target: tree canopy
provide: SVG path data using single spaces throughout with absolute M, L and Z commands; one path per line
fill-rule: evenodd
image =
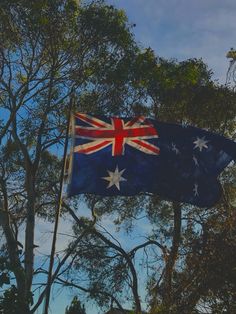
M 23 314 L 36 313 L 45 296 L 48 270 L 48 255 L 38 264 L 35 239 L 38 222 L 42 220 L 53 223 L 58 200 L 59 181 L 69 102 L 73 92 L 76 102 L 73 110 L 96 114 L 129 116 L 142 114 L 164 121 L 190 124 L 216 132 L 235 139 L 236 94 L 230 86 L 221 86 L 213 80 L 211 71 L 202 60 L 192 59 L 181 62 L 157 57 L 151 48 L 143 49 L 136 43 L 129 23 L 124 12 L 102 1 L 46 0 L 35 1 L 17 0 L 12 1 L 2 0 L 0 6 L 0 178 L 0 226 L 3 238 L 0 259 L 0 286 L 4 291 L 0 297 L 0 314 Z M 100 309 L 133 307 L 134 313 L 140 313 L 144 310 L 150 313 L 232 313 L 236 311 L 236 260 L 235 249 L 236 169 L 231 164 L 220 177 L 224 193 L 219 203 L 212 208 L 201 209 L 193 206 L 162 199 L 157 195 L 143 194 L 133 197 L 100 197 L 87 195 L 63 200 L 62 211 L 63 218 L 73 222 L 68 247 L 62 252 L 58 252 L 52 276 L 53 284 L 64 288 L 69 287 L 74 289 L 76 294 L 96 303 Z M 66 310 L 70 314 L 81 303 L 75 298 L 73 304 Z
M 74 297 L 72 301 L 70 306 L 66 308 L 66 310 L 65 314 L 86 314 L 84 306 L 82 305 L 81 304 L 77 297 Z

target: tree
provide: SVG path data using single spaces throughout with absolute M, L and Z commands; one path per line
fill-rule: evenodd
M 226 57 L 231 60 L 229 60 L 229 67 L 227 73 L 226 80 L 226 84 L 229 86 L 233 86 L 234 91 L 235 89 L 235 81 L 236 83 L 235 74 L 235 68 L 236 54 L 236 50 L 233 48 L 232 48 L 227 52 Z
M 142 94 L 129 83 L 131 74 L 129 70 L 123 71 L 128 63 L 138 51 L 123 12 L 105 4 L 101 1 L 94 1 L 80 6 L 77 1 L 30 1 L 1 1 L 1 13 L 0 82 L 1 88 L 0 107 L 2 120 L 0 125 L 1 157 L 0 191 L 1 195 L 0 222 L 6 242 L 5 251 L 11 275 L 15 278 L 14 293 L 17 297 L 17 313 L 34 313 L 41 303 L 45 294 L 45 288 L 38 298 L 33 300 L 32 285 L 35 275 L 48 273 L 46 269 L 42 269 L 35 265 L 34 251 L 37 245 L 34 241 L 35 236 L 36 220 L 40 218 L 53 220 L 57 200 L 59 173 L 61 161 L 55 154 L 55 149 L 64 144 L 66 119 L 69 99 L 73 90 L 79 104 L 73 110 L 89 110 L 95 112 L 115 113 L 130 110 L 129 102 L 124 99 L 142 98 Z M 23 245 L 18 240 L 19 225 L 25 225 L 25 240 Z M 54 281 L 62 264 L 61 262 L 53 276 Z M 67 254 L 63 259 L 64 263 L 71 255 Z
M 79 284 L 74 278 L 72 284 L 70 278 L 74 277 L 73 269 L 87 273 L 89 284 L 86 291 L 92 298 L 96 299 L 100 306 L 108 305 L 110 300 L 121 310 L 126 296 L 135 303 L 135 312 L 140 313 L 141 306 L 140 287 L 139 282 L 144 275 L 139 266 L 140 260 L 140 250 L 144 254 L 142 260 L 148 273 L 146 277 L 149 294 L 150 313 L 192 313 L 204 311 L 211 310 L 217 313 L 234 311 L 235 305 L 235 284 L 233 284 L 235 273 L 234 260 L 234 242 L 235 237 L 233 223 L 235 216 L 235 167 L 231 166 L 222 176 L 221 180 L 223 185 L 224 193 L 221 202 L 211 209 L 202 209 L 189 205 L 170 202 L 162 199 L 156 195 L 145 194 L 137 197 L 113 198 L 86 198 L 87 203 L 91 210 L 91 217 L 96 218 L 98 223 L 91 225 L 90 234 L 79 243 L 73 256 L 74 261 L 72 270 L 68 272 L 64 282 L 69 286 L 81 289 Z M 150 49 L 141 54 L 146 63 L 138 64 L 137 59 L 133 70 L 138 72 L 140 66 L 150 68 L 143 77 L 135 80 L 134 84 L 140 84 L 149 99 L 149 112 L 158 113 L 162 120 L 189 123 L 215 131 L 232 137 L 235 124 L 235 94 L 232 90 L 214 83 L 211 79 L 211 73 L 200 60 L 190 60 L 179 63 L 175 61 L 158 60 Z M 116 237 L 117 233 L 109 231 L 102 227 L 103 217 L 107 216 L 114 220 L 115 226 L 123 227 L 134 236 L 132 230 L 137 222 L 145 217 L 152 228 L 145 236 L 145 240 L 132 247 L 126 244 L 124 248 Z M 79 235 L 83 229 L 89 225 L 88 221 L 77 217 L 73 209 L 68 209 L 76 222 L 75 235 Z M 141 106 L 136 106 L 136 111 L 148 110 Z M 218 253 L 225 252 L 221 257 Z
M 72 301 L 70 306 L 66 308 L 66 310 L 65 314 L 86 314 L 86 312 L 83 304 L 82 306 L 81 304 L 77 297 L 75 296 Z
M 231 137 L 235 136 L 235 92 L 228 87 L 217 85 L 211 78 L 212 73 L 201 60 L 189 60 L 182 62 L 158 58 L 150 48 L 141 50 L 135 42 L 124 12 L 107 5 L 102 1 L 93 1 L 80 5 L 73 0 L 11 1 L 2 0 L 0 10 L 0 83 L 1 87 L 0 102 L 0 138 L 1 142 L 0 157 L 0 223 L 5 239 L 0 266 L 0 284 L 6 289 L 0 300 L 0 311 L 4 314 L 35 313 L 44 299 L 46 278 L 48 271 L 44 263 L 38 265 L 35 261 L 35 233 L 38 219 L 44 219 L 53 222 L 55 209 L 58 201 L 59 175 L 62 164 L 60 156 L 65 139 L 65 129 L 69 100 L 73 91 L 76 101 L 75 110 L 99 114 L 123 115 L 146 114 L 164 121 L 193 124 Z M 63 202 L 62 214 L 68 218 L 73 218 L 75 222 L 72 232 L 73 239 L 63 253 L 59 253 L 52 277 L 52 282 L 63 287 L 74 287 L 78 293 L 83 293 L 102 307 L 116 306 L 122 311 L 127 300 L 134 305 L 134 312 L 141 313 L 144 298 L 140 283 L 145 280 L 148 290 L 147 296 L 151 313 L 194 313 L 202 306 L 207 306 L 216 311 L 234 311 L 235 285 L 231 279 L 234 275 L 234 257 L 230 252 L 235 242 L 234 224 L 235 218 L 235 167 L 231 166 L 222 177 L 224 196 L 221 202 L 211 209 L 202 209 L 161 199 L 158 195 L 145 194 L 127 198 L 105 198 L 86 196 Z M 150 231 L 141 234 L 138 242 L 129 246 L 121 244 L 114 229 L 109 231 L 103 225 L 104 217 L 110 217 L 117 229 L 124 228 L 131 236 L 136 223 L 143 221 L 150 226 Z M 78 216 L 77 209 L 81 203 L 90 209 L 90 217 Z M 216 271 L 226 263 L 225 256 L 228 256 L 226 277 Z M 24 243 L 20 243 L 19 230 L 22 225 L 25 230 Z M 33 295 L 32 283 L 41 292 Z M 218 258 L 223 247 L 226 255 Z

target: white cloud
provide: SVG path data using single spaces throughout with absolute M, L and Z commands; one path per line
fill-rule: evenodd
M 36 220 L 35 237 L 34 244 L 38 246 L 35 250 L 35 256 L 51 255 L 50 254 L 54 227 L 54 223 L 49 222 L 42 219 L 37 218 Z M 56 251 L 59 252 L 67 248 L 69 242 L 71 239 L 70 234 L 72 237 L 72 229 L 71 231 L 72 223 L 70 220 L 61 218 L 59 224 L 57 238 L 56 247 Z M 22 225 L 19 231 L 19 241 L 24 247 L 25 231 L 25 225 Z
M 235 23 L 236 1 L 232 0 L 200 0 L 196 1 L 182 0 L 131 0 L 127 1 L 123 0 L 109 0 L 108 2 L 125 9 L 130 21 L 137 24 L 136 28 L 134 29 L 137 40 L 145 46 L 151 46 L 159 56 L 170 58 L 176 58 L 182 60 L 189 58 L 202 58 L 215 73 L 215 78 L 220 79 L 221 83 L 225 82 L 226 73 L 228 66 L 228 61 L 226 58 L 227 51 L 235 44 L 236 30 Z

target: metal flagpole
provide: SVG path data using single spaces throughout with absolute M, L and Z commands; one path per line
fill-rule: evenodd
M 63 165 L 61 170 L 60 179 L 60 186 L 58 196 L 57 208 L 55 218 L 53 237 L 51 250 L 49 267 L 47 284 L 46 288 L 45 303 L 44 310 L 44 314 L 48 314 L 48 312 L 50 296 L 52 282 L 52 272 L 53 268 L 55 251 L 56 247 L 56 240 L 59 221 L 61 209 L 62 201 L 63 186 L 63 182 L 66 165 L 66 160 L 68 144 L 69 131 L 70 127 L 71 114 L 74 103 L 74 94 L 73 91 L 70 99 L 68 115 L 67 122 L 66 136 L 64 149 L 63 158 Z

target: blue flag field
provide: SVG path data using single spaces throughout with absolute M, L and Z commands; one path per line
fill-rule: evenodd
M 222 136 L 197 128 L 185 125 L 179 125 L 164 123 L 152 119 L 141 117 L 130 118 L 106 117 L 94 117 L 87 114 L 77 113 L 74 117 L 74 142 L 73 153 L 71 157 L 70 178 L 68 188 L 68 196 L 84 193 L 90 193 L 104 196 L 127 195 L 135 195 L 141 192 L 155 193 L 166 199 L 189 203 L 202 207 L 211 207 L 221 198 L 222 189 L 217 177 L 232 160 L 236 160 L 236 143 Z

